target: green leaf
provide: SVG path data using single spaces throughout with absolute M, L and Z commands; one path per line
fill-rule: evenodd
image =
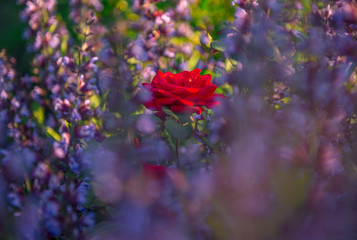
M 224 46 L 223 42 L 219 41 L 212 41 L 210 45 L 211 47 L 212 48 L 219 51 L 223 52 L 225 50 L 225 46 Z
M 61 137 L 55 130 L 48 126 L 46 128 L 46 133 L 58 142 L 62 141 L 61 140 Z
M 189 69 L 194 69 L 201 57 L 200 52 L 195 50 L 192 55 L 188 61 L 188 65 Z
M 39 124 L 43 124 L 44 122 L 45 115 L 45 111 L 43 107 L 40 105 L 36 103 L 33 103 L 31 106 L 31 107 L 33 114 L 33 115 L 35 119 Z
M 216 143 L 216 146 L 211 143 L 208 138 L 201 138 L 202 141 L 208 146 L 213 149 L 216 149 L 218 147 Z
M 207 129 L 208 121 L 206 120 L 199 120 L 197 123 L 197 128 L 199 132 L 201 132 L 206 129 Z
M 172 119 L 167 119 L 165 122 L 165 128 L 172 138 L 179 139 L 189 138 L 192 134 L 193 131 L 192 126 L 193 125 L 188 124 L 184 126 Z
M 297 208 L 303 204 L 307 197 L 307 193 L 308 193 L 311 187 L 313 174 L 311 170 L 307 169 L 278 169 L 274 171 L 273 177 L 271 180 L 271 184 L 276 200 L 280 207 L 288 210 L 292 209 Z
M 238 63 L 239 62 L 232 58 L 226 58 L 225 63 L 225 70 L 230 73 L 231 72 L 236 69 L 236 67 Z
M 193 114 L 182 113 L 181 114 L 177 114 L 178 118 L 179 121 L 184 124 L 187 123 L 192 122 L 191 119 L 191 115 Z
M 96 108 L 100 106 L 100 97 L 98 95 L 94 95 L 90 98 L 91 104 L 94 108 Z
M 311 8 L 311 0 L 302 0 L 303 9 L 303 13 L 307 14 L 308 13 L 310 12 Z
M 173 117 L 177 120 L 179 120 L 179 118 L 170 108 L 166 107 L 162 107 L 162 111 L 168 115 Z
M 207 111 L 203 111 L 201 114 L 203 118 L 204 119 L 208 119 L 207 115 Z
M 233 94 L 233 88 L 230 84 L 226 83 L 227 84 L 224 84 L 220 86 L 216 89 L 215 93 L 220 94 L 224 94 L 222 95 L 228 96 Z

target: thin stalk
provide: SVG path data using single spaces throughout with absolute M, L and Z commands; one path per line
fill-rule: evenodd
M 176 163 L 177 169 L 180 169 L 180 163 L 179 148 L 179 139 L 177 139 L 176 142 Z
M 79 94 L 80 80 L 80 75 L 82 71 L 82 57 L 83 59 L 82 53 L 82 49 L 83 47 L 86 42 L 87 35 L 85 32 L 84 35 L 79 51 L 78 56 L 79 60 L 78 61 L 78 65 L 79 69 L 78 67 L 77 78 L 77 94 Z
M 197 128 L 198 121 L 199 120 L 195 119 L 194 124 L 194 132 L 196 132 Z

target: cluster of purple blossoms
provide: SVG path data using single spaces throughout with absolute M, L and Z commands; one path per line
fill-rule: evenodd
M 88 1 L 82 0 L 69 0 L 69 4 L 71 11 L 69 15 L 69 17 L 74 23 L 79 24 L 83 21 L 83 15 L 84 15 L 91 11 L 100 12 L 103 10 L 103 6 L 100 0 L 86 0 Z
M 38 0 L 18 1 L 26 6 L 21 15 L 22 20 L 29 22 L 29 28 L 25 31 L 24 38 L 34 39 L 34 43 L 29 45 L 29 51 L 36 53 L 33 62 L 33 75 L 15 79 L 15 74 L 2 53 L 1 60 L 2 98 L 1 102 L 2 117 L 1 124 L 6 124 L 8 135 L 15 140 L 14 144 L 8 143 L 9 147 L 1 152 L 3 156 L 1 167 L 4 172 L 4 185 L 11 212 L 16 216 L 14 220 L 16 226 L 21 227 L 21 222 L 32 222 L 27 228 L 11 232 L 21 239 L 43 239 L 60 236 L 74 237 L 79 239 L 84 237 L 83 231 L 94 223 L 94 215 L 85 208 L 89 186 L 87 178 L 88 174 L 83 174 L 88 165 L 83 157 L 84 145 L 92 139 L 102 140 L 103 136 L 100 132 L 100 123 L 92 121 L 101 115 L 101 111 L 91 103 L 91 99 L 95 94 L 99 94 L 97 74 L 98 47 L 91 37 L 96 32 L 92 32 L 92 26 L 97 30 L 95 13 L 90 12 L 84 13 L 79 31 L 82 42 L 76 51 L 68 32 L 63 23 L 58 21 L 56 10 L 57 1 Z
M 51 0 L 47 1 L 43 0 L 19 0 L 18 3 L 21 4 L 26 4 L 26 8 L 21 12 L 20 16 L 22 21 L 28 21 L 29 27 L 25 30 L 24 34 L 24 38 L 28 39 L 31 38 L 35 38 L 34 43 L 29 46 L 29 50 L 36 52 L 41 52 L 40 49 L 43 49 L 43 51 L 47 51 L 47 54 L 52 54 L 48 52 L 50 48 L 55 49 L 59 47 L 60 43 L 60 39 L 63 39 L 68 33 L 64 26 L 60 23 L 56 17 L 55 12 L 57 1 L 55 0 Z M 43 56 L 41 58 L 40 55 L 38 60 L 43 61 L 45 60 Z
M 227 155 L 227 162 L 217 166 L 214 193 L 216 201 L 222 201 L 231 207 L 213 209 L 211 214 L 220 220 L 220 211 L 233 211 L 223 216 L 230 218 L 237 224 L 231 227 L 220 223 L 219 228 L 223 229 L 223 240 L 232 236 L 239 238 L 266 239 L 277 233 L 269 227 L 264 227 L 265 219 L 270 222 L 278 216 L 277 225 L 282 224 L 284 229 L 278 236 L 283 239 L 335 239 L 342 233 L 348 236 L 356 236 L 356 229 L 348 223 L 357 221 L 355 217 L 345 212 L 355 207 L 356 192 L 348 172 L 355 152 L 352 138 L 355 134 L 353 128 L 356 97 L 355 76 L 357 44 L 355 40 L 357 17 L 350 13 L 356 10 L 356 5 L 350 1 L 327 2 L 320 5 L 304 6 L 298 1 L 287 2 L 267 1 L 259 3 L 255 1 L 232 1 L 232 5 L 236 8 L 235 19 L 226 36 L 222 41 L 225 46 L 224 53 L 235 62 L 235 70 L 225 76 L 225 80 L 232 86 L 235 97 L 217 114 L 215 122 L 211 125 L 211 137 L 213 141 L 224 141 Z M 306 19 L 304 33 L 293 27 L 301 19 Z M 290 194 L 288 188 L 295 189 Z M 336 218 L 341 223 L 337 227 Z M 248 228 L 251 223 L 255 228 Z M 256 232 L 257 228 L 265 230 Z M 327 226 L 329 233 L 324 232 Z M 306 9 L 311 7 L 311 13 Z M 290 209 L 284 211 L 284 206 Z
M 140 16 L 139 20 L 133 23 L 131 28 L 139 32 L 138 37 L 133 41 L 129 45 L 127 56 L 135 59 L 134 64 L 137 71 L 137 75 L 142 77 L 144 81 L 149 81 L 155 74 L 159 70 L 171 69 L 178 70 L 188 70 L 187 60 L 192 56 L 193 46 L 188 40 L 194 35 L 193 30 L 188 21 L 190 20 L 190 0 L 182 0 L 176 1 L 176 8 L 172 9 L 162 10 L 157 8 L 155 4 L 150 1 L 135 0 L 133 3 L 133 11 Z M 181 38 L 188 39 L 183 43 L 175 43 L 174 38 Z M 177 59 L 180 59 L 179 64 Z

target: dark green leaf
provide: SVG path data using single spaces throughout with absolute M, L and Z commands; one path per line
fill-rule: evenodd
M 162 107 L 162 111 L 166 114 L 173 117 L 178 120 L 179 120 L 179 118 L 170 108 L 166 107 Z
M 45 110 L 44 109 L 40 104 L 34 103 L 31 105 L 32 113 L 33 111 L 33 116 L 37 122 L 37 123 L 42 124 L 44 123 L 45 114 Z
M 188 124 L 184 126 L 172 119 L 167 119 L 165 122 L 165 128 L 172 138 L 179 139 L 189 138 L 192 134 L 192 130 L 193 132 L 192 126 L 189 124 Z
M 212 48 L 219 51 L 223 52 L 225 50 L 225 46 L 224 46 L 223 42 L 219 41 L 212 41 L 210 45 L 211 47 Z
M 177 114 L 179 121 L 184 124 L 185 123 L 192 122 L 191 119 L 191 115 L 193 114 L 189 114 L 181 113 L 182 114 Z

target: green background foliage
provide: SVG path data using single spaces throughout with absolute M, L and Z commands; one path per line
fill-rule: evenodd
M 31 66 L 31 60 L 34 55 L 27 51 L 27 44 L 23 37 L 23 32 L 27 24 L 26 22 L 21 22 L 19 15 L 22 9 L 15 1 L 1 0 L 0 17 L 0 49 L 6 49 L 8 55 L 17 59 L 17 70 L 21 76 L 30 72 Z M 191 26 L 197 31 L 206 30 L 214 39 L 218 38 L 223 23 L 228 22 L 233 20 L 234 12 L 234 8 L 230 6 L 230 1 L 222 0 L 199 0 L 191 6 L 192 12 Z M 127 0 L 103 0 L 103 10 L 99 15 L 101 21 L 104 25 L 114 27 L 119 21 L 134 21 L 140 17 L 132 12 L 130 8 L 131 1 Z M 78 39 L 76 32 L 74 31 L 75 27 L 68 18 L 69 10 L 68 0 L 58 0 L 58 6 L 57 10 L 59 17 L 67 26 L 73 38 Z M 172 7 L 173 1 L 165 1 L 157 4 L 158 8 L 165 9 Z M 127 36 L 134 38 L 136 33 L 128 31 Z M 199 58 L 199 56 L 194 57 Z

